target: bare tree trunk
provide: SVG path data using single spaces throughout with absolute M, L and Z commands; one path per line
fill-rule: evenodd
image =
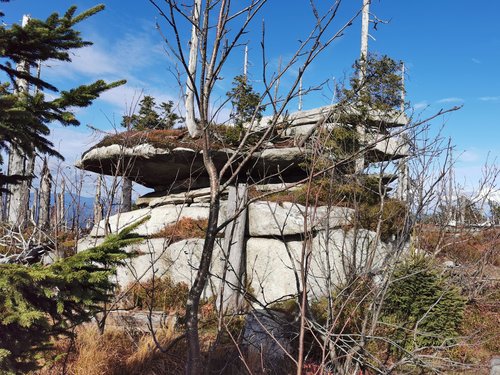
M 31 182 L 28 180 L 18 184 L 11 184 L 9 187 L 10 194 L 8 198 L 7 219 L 10 223 L 16 226 L 21 226 L 25 225 L 27 217 L 27 212 L 29 201 L 29 187 Z M 34 155 L 28 155 L 26 160 L 26 153 L 14 146 L 10 151 L 9 160 L 9 175 L 29 176 L 31 165 L 34 161 Z M 28 95 L 29 91 L 29 82 L 25 79 L 17 79 L 16 84 L 17 86 L 15 92 L 20 97 Z M 29 75 L 29 66 L 26 61 L 22 61 L 17 64 L 16 70 Z M 22 21 L 22 27 L 25 27 L 29 21 L 30 17 L 24 14 Z
M 361 42 L 360 66 L 359 77 L 360 83 L 363 90 L 363 83 L 365 80 L 367 63 L 368 59 L 368 47 L 369 25 L 369 8 L 371 0 L 363 0 L 362 19 Z M 364 153 L 361 153 L 356 160 L 355 165 L 355 169 L 356 173 L 361 173 L 365 166 L 365 160 Z M 357 124 L 357 129 L 359 140 L 361 147 L 363 147 L 365 140 L 365 132 L 366 134 L 365 124 Z
M 38 227 L 39 207 L 39 189 L 35 187 L 33 194 L 33 201 L 31 211 L 30 210 L 31 215 L 31 219 L 35 226 Z
M 187 362 L 186 373 L 190 375 L 198 375 L 203 373 L 202 368 L 202 363 L 199 339 L 198 318 L 199 305 L 201 296 L 208 279 L 214 246 L 217 235 L 218 223 L 220 204 L 220 193 L 219 195 L 220 182 L 217 169 L 211 157 L 210 150 L 208 129 L 204 131 L 203 156 L 204 164 L 209 176 L 210 184 L 210 206 L 209 211 L 208 224 L 199 267 L 193 284 L 189 292 L 186 307 L 186 334 L 188 345 L 188 358 Z
M 245 209 L 240 213 L 238 217 L 229 224 L 225 229 L 224 248 L 223 248 L 226 259 L 226 264 L 223 270 L 226 270 L 225 281 L 222 286 L 223 290 L 222 295 L 222 311 L 226 313 L 239 311 L 241 306 L 241 293 L 244 287 L 242 282 L 244 270 L 243 266 L 244 254 L 244 240 L 246 225 L 246 220 L 247 210 Z M 227 209 L 227 216 L 232 217 L 247 204 L 247 184 L 238 184 L 237 187 L 229 186 Z
M 208 221 L 210 226 L 208 227 L 199 268 L 194 282 L 189 292 L 186 307 L 186 335 L 188 343 L 188 356 L 186 373 L 190 375 L 195 375 L 202 374 L 202 361 L 200 348 L 198 322 L 198 313 L 201 295 L 208 279 L 213 250 L 217 233 L 217 223 L 219 212 L 219 205 L 220 205 L 218 193 L 216 193 L 217 196 L 212 198 L 213 200 L 210 207 L 209 217 Z
M 246 81 L 247 81 L 248 71 L 248 45 L 245 46 L 244 59 L 244 66 L 243 73 L 245 80 Z
M 93 213 L 94 225 L 98 225 L 101 220 L 102 220 L 103 214 L 103 209 L 101 200 L 102 180 L 102 175 L 99 175 L 98 178 L 96 185 L 96 190 L 94 202 Z
M 48 165 L 47 159 L 45 157 L 42 171 L 42 175 L 40 183 L 40 201 L 38 223 L 42 230 L 48 230 L 50 227 L 50 198 L 52 186 L 52 177 Z
M 21 192 L 23 208 L 22 209 L 24 217 L 24 222 L 28 223 L 29 217 L 30 194 L 32 181 L 32 179 L 34 176 L 35 158 L 35 154 L 27 154 L 25 157 L 25 175 L 30 177 L 21 183 L 22 188 Z
M 25 190 L 22 183 L 17 184 L 12 184 L 7 187 L 10 193 L 7 199 L 8 202 L 7 207 L 7 221 L 16 226 L 24 226 L 26 215 L 26 209 L 25 200 L 23 196 L 23 191 Z M 9 161 L 9 175 L 25 176 L 25 158 L 21 151 L 14 147 L 10 150 Z
M 198 54 L 199 39 L 198 35 L 199 31 L 199 22 L 201 10 L 201 0 L 195 0 L 192 17 L 192 34 L 190 42 L 190 50 L 188 66 L 188 71 L 186 89 L 186 100 L 185 104 L 186 108 L 186 126 L 191 137 L 198 137 L 202 134 L 195 120 L 195 109 L 194 104 L 196 73 Z
M 122 182 L 122 193 L 121 208 L 121 212 L 127 212 L 131 211 L 132 205 L 132 181 L 128 178 L 127 177 L 123 177 Z
M 58 198 L 56 204 L 57 204 L 58 218 L 58 224 L 57 224 L 60 230 L 64 230 L 66 228 L 65 195 L 65 180 L 63 177 L 61 184 L 61 190 L 59 194 L 58 193 Z
M 4 219 L 4 214 L 5 204 L 4 199 L 5 201 L 5 197 L 4 193 L 1 190 L 3 187 L 4 186 L 0 185 L 0 221 L 3 221 Z
M 401 201 L 406 201 L 408 196 L 408 180 L 409 178 L 408 173 L 407 158 L 405 157 L 399 161 L 398 170 L 398 178 L 397 195 L 398 199 L 403 200 Z

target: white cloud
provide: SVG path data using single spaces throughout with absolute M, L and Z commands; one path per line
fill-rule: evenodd
M 437 103 L 451 103 L 464 102 L 464 99 L 457 97 L 446 97 L 448 98 L 444 98 L 437 101 Z
M 144 83 L 142 85 L 134 84 L 128 84 L 117 87 L 102 94 L 99 99 L 112 105 L 119 109 L 120 113 L 125 114 L 134 113 L 138 108 L 138 104 L 144 95 L 149 95 L 154 97 L 157 103 L 172 101 L 175 103 L 179 102 L 179 98 L 176 98 L 168 94 L 157 88 L 150 88 L 148 84 Z
M 51 127 L 51 132 L 49 138 L 53 143 L 55 149 L 65 157 L 65 163 L 69 165 L 74 165 L 74 162 L 80 158 L 82 153 L 89 148 L 96 142 L 96 137 L 94 137 L 89 129 L 84 127 L 66 127 L 55 125 Z
M 425 108 L 429 106 L 428 102 L 426 101 L 420 101 L 422 102 L 418 102 L 412 106 L 416 110 L 420 110 Z
M 480 97 L 479 100 L 484 101 L 493 101 L 495 102 L 500 101 L 500 96 L 487 96 L 483 97 Z
M 467 162 L 467 163 L 479 161 L 481 157 L 479 154 L 474 151 L 470 150 L 466 150 L 459 156 L 459 160 L 463 162 Z
M 74 79 L 80 77 L 89 78 L 93 80 L 103 78 L 103 76 L 110 77 L 114 80 L 123 78 L 134 81 L 141 81 L 135 77 L 140 73 L 147 72 L 146 68 L 151 68 L 160 61 L 163 61 L 166 57 L 159 44 L 147 33 L 140 33 L 136 35 L 127 34 L 114 44 L 96 37 L 93 45 L 75 51 L 71 57 L 73 61 L 69 62 L 50 61 L 46 65 L 51 69 L 45 69 L 44 74 L 48 76 L 52 79 L 57 77 Z

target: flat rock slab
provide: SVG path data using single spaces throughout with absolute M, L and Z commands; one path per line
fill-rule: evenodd
M 354 213 L 353 209 L 341 207 L 311 207 L 307 208 L 299 204 L 288 202 L 279 203 L 264 201 L 259 201 L 249 205 L 248 218 L 249 235 L 256 237 L 265 237 L 270 236 L 279 237 L 304 234 L 308 230 L 319 230 L 327 228 L 338 228 L 351 223 Z M 307 216 L 307 220 L 303 219 Z
M 135 182 L 158 191 L 174 188 L 178 190 L 184 186 L 185 190 L 192 188 L 200 188 L 209 186 L 208 176 L 203 161 L 202 151 L 180 147 L 171 149 L 165 148 L 160 148 L 147 144 L 130 147 L 115 144 L 108 146 L 96 147 L 83 154 L 81 159 L 75 164 L 78 168 L 106 175 L 125 175 Z M 283 178 L 305 174 L 300 165 L 305 159 L 304 151 L 296 147 L 271 148 L 256 152 L 241 171 L 242 176 L 262 179 L 279 173 Z M 220 170 L 235 152 L 229 149 L 211 150 L 212 157 L 216 168 Z M 235 166 L 242 158 L 236 158 Z
M 341 207 L 325 207 L 307 208 L 302 205 L 289 202 L 280 203 L 264 201 L 257 201 L 249 205 L 248 212 L 248 234 L 252 237 L 271 237 L 280 239 L 289 236 L 303 236 L 306 230 L 315 232 L 328 229 L 335 229 L 350 225 L 354 213 L 353 209 Z M 167 226 L 172 225 L 184 218 L 190 218 L 196 220 L 208 219 L 209 205 L 202 200 L 207 190 L 198 190 L 188 194 L 171 195 L 163 198 L 159 197 L 150 200 L 148 207 L 114 215 L 109 218 L 108 232 L 115 233 L 136 222 L 149 216 L 149 220 L 139 226 L 134 232 L 140 235 L 148 236 L 153 235 Z M 103 237 L 105 233 L 104 220 L 103 220 L 90 231 L 90 237 Z M 221 201 L 219 224 L 226 220 L 226 209 L 227 201 Z M 184 204 L 188 198 L 192 204 Z M 180 204 L 175 204 L 175 199 L 178 199 Z
M 190 218 L 195 220 L 208 219 L 209 207 L 194 206 L 196 207 L 189 207 L 182 205 L 171 204 L 153 208 L 145 208 L 132 211 L 111 216 L 109 220 L 108 232 L 115 233 L 136 222 L 149 216 L 150 218 L 133 231 L 140 235 L 146 236 L 155 234 L 167 226 L 172 225 L 184 218 Z M 91 230 L 90 236 L 95 237 L 103 237 L 105 232 L 104 224 L 103 220 Z

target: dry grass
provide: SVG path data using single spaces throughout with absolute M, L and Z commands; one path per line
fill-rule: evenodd
M 460 363 L 476 366 L 470 373 L 489 373 L 486 369 L 491 358 L 500 352 L 500 288 L 499 278 L 500 274 L 500 228 L 492 228 L 474 230 L 465 227 L 446 230 L 429 224 L 418 227 L 417 233 L 419 247 L 430 253 L 440 250 L 439 257 L 446 259 L 450 259 L 458 264 L 458 268 L 453 270 L 454 276 L 464 292 L 471 291 L 477 288 L 478 292 L 471 294 L 472 298 L 466 307 L 460 333 L 464 340 L 457 346 L 450 350 L 450 357 Z M 484 371 L 480 370 L 482 365 Z
M 138 145 L 147 143 L 159 148 L 163 148 L 172 149 L 178 147 L 184 147 L 193 149 L 199 152 L 203 147 L 203 143 L 201 138 L 193 139 L 189 135 L 185 127 L 175 129 L 151 130 L 140 131 L 136 130 L 126 131 L 104 137 L 99 143 L 92 147 L 93 148 L 108 146 L 116 144 L 128 147 L 133 147 Z M 228 147 L 235 147 L 239 145 L 241 137 L 240 130 L 234 126 L 218 125 L 210 129 L 213 135 L 210 146 L 212 150 L 216 150 Z M 282 138 L 271 135 L 268 140 L 273 143 L 273 147 L 277 148 L 292 147 L 295 141 L 291 138 Z M 262 138 L 262 132 L 256 131 L 247 140 L 245 147 L 246 150 Z
M 145 309 L 150 308 L 167 312 L 179 312 L 183 315 L 188 294 L 189 286 L 185 283 L 180 282 L 176 283 L 168 275 L 163 277 L 134 284 L 130 287 L 125 288 L 129 291 L 124 301 L 124 308 L 136 308 Z
M 102 147 L 116 144 L 131 147 L 143 144 L 148 143 L 156 147 L 167 148 L 177 147 L 181 145 L 185 147 L 190 147 L 195 148 L 200 145 L 195 140 L 191 140 L 190 137 L 186 137 L 187 133 L 185 130 L 177 129 L 170 129 L 166 130 L 157 130 L 139 131 L 133 130 L 107 136 L 92 148 Z
M 95 326 L 89 324 L 79 329 L 71 352 L 67 359 L 66 367 L 63 371 L 64 356 L 52 365 L 48 365 L 32 375 L 51 375 L 64 373 L 70 375 L 175 375 L 184 373 L 186 362 L 187 345 L 184 339 L 177 341 L 172 347 L 168 347 L 178 335 L 172 328 L 160 330 L 156 333 L 156 342 L 150 334 L 130 335 L 127 330 L 115 327 L 108 327 L 102 336 Z M 208 373 L 212 374 L 231 375 L 248 374 L 240 357 L 240 353 L 232 343 L 222 342 L 216 348 L 212 348 L 215 338 L 212 332 L 201 331 L 200 341 Z M 264 374 L 261 365 L 261 357 L 257 358 L 246 358 L 247 364 L 259 374 Z M 69 344 L 67 340 L 62 340 L 55 344 L 59 353 L 64 354 L 67 350 Z M 167 348 L 169 352 L 161 352 Z
M 158 232 L 150 236 L 152 238 L 166 238 L 171 240 L 171 242 L 176 242 L 184 239 L 195 238 L 204 238 L 205 236 L 206 229 L 208 225 L 208 219 L 202 219 L 182 218 L 175 223 L 167 226 Z
M 467 306 L 461 328 L 461 333 L 465 339 L 456 347 L 450 350 L 451 358 L 460 363 L 468 364 L 473 366 L 477 366 L 472 373 L 476 374 L 484 372 L 478 371 L 478 366 L 487 367 L 491 358 L 500 354 L 500 312 L 498 300 L 496 304 L 486 303 L 472 303 Z M 484 374 L 489 373 L 485 369 Z
M 183 373 L 185 365 L 184 353 L 187 349 L 181 340 L 168 354 L 160 352 L 151 335 L 145 335 L 134 337 L 128 334 L 125 330 L 111 326 L 101 335 L 95 326 L 89 324 L 80 328 L 77 333 L 72 353 L 68 357 L 65 373 L 71 375 L 132 375 L 179 374 Z M 176 334 L 171 330 L 159 330 L 156 336 L 157 341 L 161 347 L 166 347 L 174 338 Z M 50 375 L 63 373 L 63 358 L 51 366 L 46 366 L 35 375 Z M 69 345 L 65 340 L 63 345 L 59 349 L 64 352 L 63 346 Z
M 67 372 L 73 375 L 87 375 L 110 374 L 116 374 L 123 373 L 123 363 L 127 356 L 131 354 L 131 344 L 129 339 L 124 332 L 114 329 L 109 329 L 101 336 L 94 326 L 88 326 L 81 329 L 78 333 L 78 337 L 75 343 L 77 356 Z
M 486 262 L 496 267 L 500 267 L 500 251 L 490 251 L 500 248 L 500 228 L 488 228 L 476 231 L 465 228 L 459 228 L 447 231 L 434 225 L 421 225 L 416 232 L 420 248 L 430 253 L 434 253 L 439 247 L 441 248 L 440 255 L 453 260 L 459 263 L 467 264 L 471 264 L 480 260 L 486 255 Z

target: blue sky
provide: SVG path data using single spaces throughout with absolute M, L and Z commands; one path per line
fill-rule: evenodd
M 500 2 L 488 0 L 466 1 L 448 0 L 430 1 L 373 0 L 371 10 L 379 19 L 389 20 L 389 24 L 379 24 L 376 30 L 371 29 L 370 51 L 388 55 L 397 60 L 403 60 L 407 67 L 407 97 L 423 118 L 441 109 L 463 104 L 463 109 L 432 122 L 437 129 L 445 123 L 444 136 L 451 136 L 460 156 L 457 173 L 459 178 L 476 179 L 488 154 L 491 160 L 500 157 L 500 31 L 496 17 L 500 12 Z M 91 107 L 80 111 L 79 116 L 83 125 L 89 125 L 106 130 L 119 125 L 121 116 L 134 106 L 142 92 L 161 99 L 178 101 L 181 93 L 172 70 L 172 57 L 167 55 L 160 33 L 155 28 L 155 21 L 159 21 L 166 36 L 171 36 L 155 10 L 147 0 L 115 0 L 106 2 L 106 10 L 81 24 L 79 28 L 86 39 L 94 41 L 94 46 L 76 52 L 72 64 L 52 64 L 43 68 L 42 75 L 63 89 L 102 78 L 109 80 L 127 78 L 127 85 L 106 94 Z M 261 21 L 265 19 L 267 60 L 271 68 L 276 68 L 280 55 L 284 60 L 292 54 L 298 43 L 310 29 L 313 19 L 307 0 L 269 0 L 242 41 L 250 43 L 250 76 L 258 90 L 261 81 L 261 56 L 260 51 Z M 352 26 L 311 66 L 304 79 L 304 85 L 315 85 L 334 76 L 338 80 L 349 75 L 352 63 L 359 56 L 360 20 L 356 19 Z M 13 0 L 0 6 L 6 14 L 3 21 L 8 24 L 20 21 L 23 14 L 28 13 L 37 18 L 44 18 L 54 11 L 62 12 L 73 3 L 83 10 L 98 3 L 88 0 L 68 2 L 61 0 Z M 70 164 L 95 141 L 87 127 L 76 128 L 54 128 L 53 134 L 54 140 Z M 232 77 L 242 72 L 243 48 L 239 48 L 229 62 L 218 85 L 216 96 L 222 97 L 230 88 Z M 349 0 L 342 4 L 333 29 L 345 23 L 361 6 L 362 0 Z M 330 103 L 332 93 L 326 88 L 304 99 L 304 109 Z M 319 9 L 328 6 L 334 2 L 318 1 Z M 292 70 L 284 80 L 292 79 L 296 71 Z

